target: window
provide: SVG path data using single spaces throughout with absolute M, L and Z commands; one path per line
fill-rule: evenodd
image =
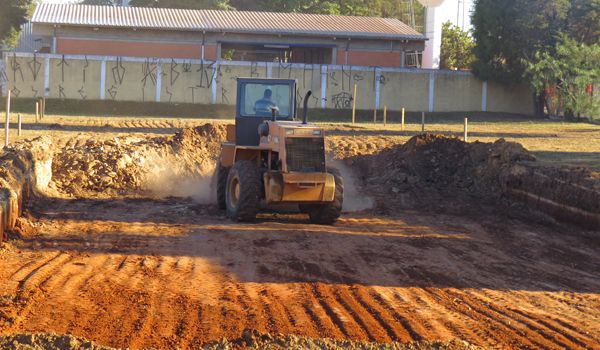
M 240 114 L 245 117 L 270 117 L 272 114 L 272 106 L 278 108 L 277 117 L 290 120 L 293 116 L 292 96 L 292 89 L 290 85 L 286 84 L 245 83 L 242 88 L 242 97 Z
M 225 60 L 242 61 L 267 62 L 295 63 L 318 64 L 330 64 L 332 61 L 332 47 L 310 46 L 284 45 L 274 44 L 262 44 L 264 45 L 251 44 L 221 43 L 221 59 Z

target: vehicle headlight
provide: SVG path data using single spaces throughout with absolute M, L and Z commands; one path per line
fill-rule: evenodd
M 292 135 L 294 134 L 294 130 L 292 129 L 286 129 L 285 132 L 286 135 Z
M 321 130 L 314 130 L 313 129 L 312 134 L 316 136 L 318 135 L 321 135 Z

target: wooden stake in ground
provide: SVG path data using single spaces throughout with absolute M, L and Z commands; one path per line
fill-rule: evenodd
M 402 108 L 401 119 L 401 130 L 404 131 L 405 129 L 405 108 Z
M 352 124 L 356 123 L 355 122 L 356 116 L 356 106 L 357 88 L 357 84 L 354 84 L 353 102 L 352 111 Z
M 22 134 L 22 115 L 20 114 L 18 114 L 18 136 L 20 137 Z
M 422 112 L 422 132 L 425 132 L 425 112 Z
M 35 106 L 35 122 L 38 123 L 39 121 L 39 101 L 36 101 Z
M 384 126 L 388 125 L 387 124 L 387 106 L 384 106 L 383 116 L 384 120 Z
M 464 120 L 464 141 L 467 142 L 468 142 L 468 117 L 465 117 Z
M 5 134 L 5 146 L 9 146 L 9 132 L 10 112 L 11 92 L 10 88 L 7 92 L 6 112 Z

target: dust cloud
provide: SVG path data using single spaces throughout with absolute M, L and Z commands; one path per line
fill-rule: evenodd
M 143 183 L 144 190 L 149 192 L 152 196 L 160 198 L 173 197 L 190 197 L 196 202 L 200 204 L 214 204 L 216 196 L 215 169 L 215 164 L 204 164 L 193 171 L 176 163 L 175 161 L 161 157 L 157 157 L 148 162 L 149 166 L 149 170 Z
M 374 200 L 359 191 L 359 185 L 360 181 L 352 170 L 340 160 L 335 160 L 328 162 L 332 167 L 339 170 L 344 180 L 344 193 L 343 212 L 355 212 L 365 210 L 372 209 L 374 204 Z
M 214 204 L 216 197 L 216 163 L 206 163 L 200 164 L 192 170 L 189 166 L 184 165 L 176 159 L 157 154 L 147 158 L 146 166 L 146 173 L 142 188 L 155 198 L 178 197 L 190 197 L 199 204 Z M 359 180 L 353 171 L 341 161 L 335 160 L 328 163 L 333 167 L 339 170 L 344 180 L 344 195 L 343 212 L 355 212 L 374 208 L 374 200 L 359 191 Z

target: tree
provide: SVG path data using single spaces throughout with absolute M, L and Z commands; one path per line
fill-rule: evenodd
M 600 0 L 476 0 L 474 12 L 472 16 L 475 61 L 473 65 L 473 71 L 479 78 L 509 84 L 525 82 L 526 69 L 530 63 L 535 63 L 539 53 L 547 53 L 552 56 L 556 51 L 559 38 L 564 34 L 580 42 L 589 43 L 597 43 L 600 39 Z M 542 114 L 545 96 L 541 91 L 536 97 L 536 109 L 538 115 Z
M 463 31 L 460 27 L 452 25 L 451 21 L 443 24 L 441 49 L 440 66 L 443 69 L 460 69 L 458 70 L 470 69 L 474 59 L 473 52 L 474 42 L 468 31 Z
M 552 89 L 555 93 L 558 106 L 558 111 L 569 117 L 585 115 L 592 117 L 597 116 L 600 111 L 600 99 L 596 92 L 595 96 L 589 88 L 600 81 L 600 44 L 587 45 L 583 43 L 579 43 L 565 35 L 562 35 L 554 53 L 542 52 L 537 53 L 535 62 L 526 62 L 526 72 L 535 91 L 540 94 Z
M 32 0 L 0 0 L 0 42 L 4 42 L 5 45 L 10 48 L 15 46 L 18 39 L 18 33 L 22 24 L 26 23 L 32 9 Z
M 600 0 L 574 0 L 570 9 L 570 19 L 566 25 L 565 31 L 572 37 L 579 42 L 591 45 L 600 42 Z

